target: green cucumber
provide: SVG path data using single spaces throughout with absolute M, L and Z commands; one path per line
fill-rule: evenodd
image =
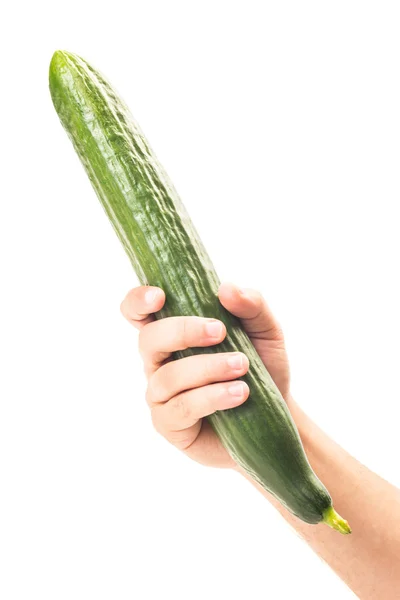
M 224 446 L 236 462 L 253 478 L 276 497 L 286 508 L 305 522 L 313 524 L 324 522 L 343 533 L 351 533 L 348 524 L 333 509 L 330 495 L 313 471 L 307 459 L 297 430 L 285 402 L 239 321 L 223 308 L 217 297 L 219 280 L 209 257 L 174 187 L 124 103 L 103 76 L 82 58 L 68 52 L 56 51 L 52 58 L 49 76 L 50 90 L 55 109 L 130 260 L 141 283 L 160 287 L 166 292 L 166 304 L 156 317 L 161 318 L 179 315 L 194 315 L 219 319 L 227 327 L 227 337 L 219 346 L 203 349 L 196 348 L 177 353 L 178 358 L 202 352 L 244 352 L 249 359 L 250 367 L 244 378 L 250 389 L 250 396 L 242 406 L 228 410 L 219 411 L 207 418 Z

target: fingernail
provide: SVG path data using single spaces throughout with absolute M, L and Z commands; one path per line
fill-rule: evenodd
M 233 370 L 241 370 L 243 367 L 243 355 L 241 354 L 237 354 L 230 356 L 227 360 L 228 366 Z
M 237 381 L 229 386 L 228 389 L 229 394 L 235 397 L 241 397 L 244 395 L 245 385 L 242 381 Z
M 154 301 L 159 292 L 160 291 L 156 288 L 152 288 L 147 291 L 146 292 L 144 297 L 147 304 L 152 304 Z
M 214 338 L 219 338 L 222 336 L 223 328 L 222 323 L 217 321 L 212 321 L 207 323 L 206 322 L 205 329 L 206 333 L 209 337 Z

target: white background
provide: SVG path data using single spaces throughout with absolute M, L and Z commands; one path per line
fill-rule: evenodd
M 398 454 L 400 301 L 399 281 L 400 47 L 397 2 L 151 2 L 9 3 L 2 16 L 1 118 L 2 164 L 0 238 L 1 273 L 0 540 L 1 565 L 0 596 L 5 600 L 172 598 L 176 600 L 266 598 L 348 599 L 354 597 L 249 484 L 229 472 L 209 470 L 191 462 L 153 432 L 144 398 L 145 382 L 136 346 L 137 335 L 119 314 L 120 301 L 137 280 L 53 111 L 46 80 L 52 51 L 63 48 L 82 55 L 106 74 L 126 100 L 179 191 L 223 279 L 262 290 L 286 331 L 296 401 L 335 439 L 367 465 L 399 486 Z

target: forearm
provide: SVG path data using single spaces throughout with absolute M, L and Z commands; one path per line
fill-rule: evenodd
M 375 600 L 379 598 L 394 600 L 400 597 L 400 491 L 362 465 L 331 439 L 292 401 L 290 409 L 300 433 L 306 453 L 315 472 L 331 493 L 334 505 L 338 512 L 349 521 L 353 533 L 349 536 L 343 536 L 324 525 L 313 526 L 306 524 L 295 517 L 240 469 L 241 473 L 266 496 L 282 515 L 307 542 L 319 556 L 329 564 L 332 568 L 362 600 Z

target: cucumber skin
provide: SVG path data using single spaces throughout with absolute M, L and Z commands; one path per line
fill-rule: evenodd
M 142 285 L 160 286 L 166 293 L 166 304 L 156 317 L 194 315 L 219 319 L 226 325 L 227 338 L 217 346 L 208 348 L 194 348 L 176 353 L 176 358 L 202 353 L 242 351 L 249 359 L 249 372 L 242 378 L 250 387 L 250 396 L 242 406 L 219 412 L 207 417 L 224 446 L 236 462 L 254 479 L 277 498 L 286 508 L 305 522 L 314 524 L 322 521 L 324 512 L 332 505 L 331 496 L 310 467 L 297 430 L 285 402 L 239 321 L 220 305 L 217 295 L 219 280 L 209 257 L 176 191 L 126 106 L 102 75 L 83 59 L 71 53 L 56 51 L 50 64 L 49 83 L 54 107 L 131 262 Z

